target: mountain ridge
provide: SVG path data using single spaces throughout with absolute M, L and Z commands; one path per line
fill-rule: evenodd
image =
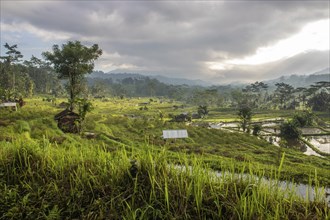
M 162 83 L 170 85 L 180 85 L 197 86 L 201 86 L 206 87 L 214 85 L 239 85 L 237 84 L 244 86 L 250 83 L 235 83 L 217 84 L 205 81 L 198 79 L 190 79 L 182 78 L 168 77 L 160 75 L 146 75 L 138 73 L 124 73 L 118 72 L 120 73 L 111 72 L 105 73 L 102 71 L 94 71 L 86 77 L 96 79 L 111 79 L 115 82 L 122 82 L 120 81 L 126 78 L 143 79 L 148 78 L 157 80 Z M 320 81 L 330 81 L 330 67 L 329 67 L 322 70 L 309 74 L 302 75 L 294 74 L 279 77 L 274 79 L 266 80 L 259 80 L 265 83 L 269 85 L 269 86 L 273 86 L 277 83 L 283 82 L 291 85 L 294 87 L 306 87 Z

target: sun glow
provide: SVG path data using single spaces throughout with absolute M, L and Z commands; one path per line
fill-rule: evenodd
M 324 51 L 329 50 L 329 43 L 330 35 L 329 37 L 330 27 L 330 20 L 328 19 L 307 24 L 299 33 L 289 38 L 282 40 L 271 46 L 264 47 L 258 48 L 255 54 L 241 59 L 236 59 L 228 60 L 222 63 L 212 62 L 207 62 L 212 65 L 208 65 L 209 69 L 223 70 L 226 66 L 235 65 L 257 65 L 275 61 L 285 58 L 289 58 L 298 54 L 313 50 Z

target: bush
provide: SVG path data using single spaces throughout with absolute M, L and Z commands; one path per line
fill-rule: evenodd
M 256 136 L 259 134 L 262 128 L 261 124 L 254 124 L 253 127 L 253 133 L 252 134 Z
M 19 133 L 27 132 L 31 132 L 31 129 L 29 123 L 25 121 L 19 120 L 17 121 L 16 122 L 15 130 Z
M 287 140 L 298 139 L 301 135 L 301 131 L 298 127 L 297 123 L 295 121 L 291 120 L 292 121 L 284 122 L 280 127 L 280 136 Z
M 314 114 L 310 111 L 304 111 L 300 112 L 296 112 L 292 119 L 294 123 L 296 123 L 298 127 L 312 126 L 314 121 Z

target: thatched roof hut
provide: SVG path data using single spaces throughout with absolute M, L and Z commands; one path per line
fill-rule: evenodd
M 76 113 L 68 109 L 65 109 L 65 110 L 61 112 L 54 116 L 54 119 L 57 120 L 58 124 L 58 126 L 62 131 L 70 133 L 78 133 L 80 129 L 80 116 Z

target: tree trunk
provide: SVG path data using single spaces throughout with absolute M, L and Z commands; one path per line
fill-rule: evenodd
M 75 96 L 74 92 L 74 88 L 75 84 L 74 74 L 70 73 L 69 74 L 69 82 L 70 98 L 70 110 L 72 111 L 74 110 L 74 106 L 73 104 Z

